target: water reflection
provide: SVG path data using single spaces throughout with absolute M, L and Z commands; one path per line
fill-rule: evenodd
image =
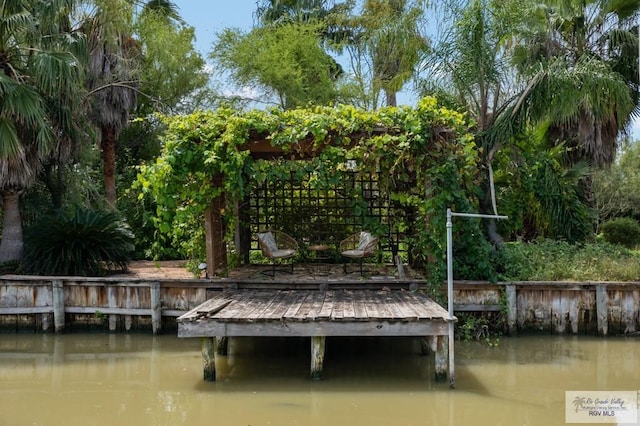
M 0 426 L 39 425 L 267 425 L 508 425 L 543 425 L 564 424 L 565 390 L 635 390 L 640 388 L 640 355 L 637 338 L 609 338 L 533 336 L 502 339 L 495 349 L 481 343 L 457 342 L 456 347 L 456 390 L 450 391 L 447 384 L 433 381 L 433 356 L 421 356 L 417 340 L 401 338 L 331 338 L 327 340 L 324 381 L 312 382 L 309 378 L 309 339 L 230 339 L 229 355 L 217 361 L 218 382 L 210 383 L 202 381 L 202 366 L 199 339 L 178 339 L 172 336 L 80 334 L 59 335 L 0 335 Z

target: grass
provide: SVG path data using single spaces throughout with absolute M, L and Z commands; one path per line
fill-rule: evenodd
M 508 243 L 498 258 L 497 265 L 501 281 L 640 281 L 640 252 L 620 246 L 602 242 L 583 244 L 570 244 L 562 241 L 543 240 L 533 243 Z

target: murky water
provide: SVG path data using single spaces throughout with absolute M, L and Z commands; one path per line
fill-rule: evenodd
M 324 381 L 312 382 L 309 378 L 309 341 L 305 339 L 231 339 L 228 356 L 217 360 L 219 380 L 213 383 L 203 381 L 199 339 L 181 339 L 171 336 L 82 334 L 47 335 L 1 334 L 0 339 L 0 426 L 45 425 L 49 426 L 98 425 L 419 425 L 546 425 L 565 424 L 565 390 L 640 390 L 640 338 L 607 338 L 534 336 L 501 339 L 497 347 L 475 342 L 456 342 L 456 390 L 450 391 L 447 383 L 436 383 L 433 378 L 433 355 L 421 356 L 417 342 L 412 339 L 396 338 L 328 338 Z

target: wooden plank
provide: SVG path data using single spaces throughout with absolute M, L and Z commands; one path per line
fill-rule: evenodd
M 342 290 L 343 298 L 343 316 L 345 320 L 353 320 L 355 316 L 354 299 L 359 297 L 363 291 L 358 291 Z
M 222 319 L 227 319 L 236 317 L 238 313 L 243 312 L 245 303 L 248 303 L 250 296 L 250 291 L 230 291 L 228 296 L 231 301 L 223 310 L 217 312 L 209 318 Z
M 265 316 L 265 312 L 275 303 L 277 304 L 279 299 L 279 295 L 285 291 L 274 291 L 276 292 L 265 293 L 259 297 L 259 299 L 255 301 L 256 303 L 255 308 L 251 311 L 246 314 L 246 319 L 252 321 L 259 320 L 263 320 Z
M 377 304 L 374 299 L 378 298 L 373 296 L 377 293 L 371 291 L 367 291 L 369 292 L 364 292 L 361 296 L 367 315 L 370 320 L 375 320 L 382 317 L 382 315 L 379 310 Z
M 500 312 L 502 309 L 502 305 L 492 304 L 454 304 L 454 311 L 463 312 Z
M 249 322 L 219 321 L 208 320 L 204 321 L 184 322 L 178 324 L 178 337 L 182 338 L 193 337 L 222 336 L 250 336 L 273 337 L 342 336 L 411 336 L 448 335 L 448 325 L 446 321 L 440 320 L 419 321 L 409 322 L 379 320 L 375 321 L 276 321 L 247 323 Z
M 344 313 L 346 301 L 346 297 L 343 291 L 334 291 L 334 304 L 331 316 L 331 320 L 336 321 L 342 321 L 345 317 Z
M 407 303 L 411 305 L 416 314 L 418 319 L 444 318 L 448 318 L 448 315 L 444 309 L 440 312 L 433 309 L 433 305 L 439 306 L 431 299 L 419 293 L 409 292 L 403 292 L 402 297 Z
M 366 321 L 369 317 L 367 313 L 366 305 L 365 301 L 367 300 L 367 294 L 370 292 L 364 292 L 360 291 L 357 296 L 353 298 L 354 314 L 354 320 Z
M 40 314 L 46 314 L 53 313 L 54 311 L 53 307 L 8 307 L 6 308 L 0 308 L 0 315 L 7 315 Z
M 233 313 L 233 315 L 227 314 L 226 309 L 221 311 L 215 315 L 216 320 L 224 318 L 231 320 L 246 321 L 253 321 L 253 319 L 258 318 L 275 294 L 273 291 L 245 291 L 243 295 L 242 302 Z
M 295 303 L 296 298 L 300 296 L 298 293 L 290 291 L 279 291 L 276 297 L 272 301 L 271 305 L 263 312 L 263 316 L 262 320 L 268 321 L 273 320 L 281 320 L 289 308 L 291 304 Z
M 304 304 L 298 312 L 296 318 L 297 320 L 306 321 L 314 321 L 317 317 L 323 306 L 325 297 L 325 292 L 321 291 L 313 291 L 310 296 L 306 299 Z
M 322 320 L 331 318 L 334 306 L 334 291 L 326 291 L 322 306 L 319 312 L 316 317 L 316 320 Z
M 404 320 L 411 321 L 415 321 L 419 319 L 419 314 L 415 308 L 414 305 L 405 295 L 406 292 L 401 292 L 395 291 L 393 292 L 389 292 L 391 297 L 395 298 L 395 302 L 401 309 L 403 313 Z
M 393 292 L 389 291 L 385 291 L 382 299 L 388 309 L 395 320 L 399 320 L 404 321 L 408 320 L 409 315 L 403 308 L 400 304 L 398 299 L 394 296 Z
M 307 292 L 301 291 L 292 291 L 294 294 L 294 301 L 290 304 L 288 308 L 283 315 L 281 319 L 288 320 L 295 319 L 298 311 L 301 307 L 307 295 Z

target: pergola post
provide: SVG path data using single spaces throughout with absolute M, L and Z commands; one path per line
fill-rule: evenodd
M 225 193 L 223 192 L 218 196 L 213 198 L 205 214 L 206 250 L 207 277 L 215 276 L 224 271 L 227 267 L 227 260 L 226 245 L 224 237 L 225 235 L 225 228 L 223 218 L 223 212 L 225 208 Z M 221 188 L 223 184 L 223 175 L 218 175 L 213 178 L 213 183 L 215 187 Z

